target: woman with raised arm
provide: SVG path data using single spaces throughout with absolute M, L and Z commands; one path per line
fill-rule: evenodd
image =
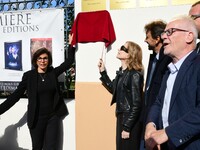
M 68 58 L 60 66 L 56 67 L 52 67 L 52 56 L 50 52 L 44 47 L 39 49 L 33 54 L 32 63 L 34 69 L 28 71 L 23 74 L 22 80 L 19 84 L 17 88 L 0 106 L 0 114 L 2 114 L 10 108 L 17 102 L 18 102 L 26 91 L 28 98 L 27 122 L 32 142 L 32 150 L 58 150 L 60 146 L 60 140 L 62 120 L 68 114 L 68 110 L 64 101 L 61 93 L 60 88 L 58 81 L 58 76 L 71 67 L 72 63 L 74 62 L 75 48 L 69 46 L 68 53 Z M 69 45 L 71 42 L 72 36 L 70 34 L 69 39 Z
M 113 95 L 111 105 L 116 102 L 117 131 L 116 138 L 116 150 L 139 150 L 140 144 L 141 127 L 139 123 L 139 118 L 141 110 L 142 102 L 143 80 L 143 74 L 142 55 L 142 51 L 141 47 L 137 44 L 128 40 L 124 45 L 122 45 L 117 54 L 117 58 L 121 61 L 121 66 L 117 72 L 115 79 L 111 81 L 107 74 L 103 60 L 101 58 L 98 65 L 101 76 L 100 79 L 108 91 Z

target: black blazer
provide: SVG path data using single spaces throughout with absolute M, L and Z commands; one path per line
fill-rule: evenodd
M 145 114 L 145 118 L 150 108 L 155 101 L 156 99 L 156 97 L 160 89 L 161 84 L 163 76 L 164 76 L 166 70 L 168 65 L 172 60 L 169 56 L 165 55 L 164 54 L 164 50 L 163 46 L 160 50 L 159 55 L 159 59 L 156 65 L 156 67 L 154 71 L 150 85 L 148 91 L 146 89 L 146 85 L 145 87 L 144 104 L 145 109 L 144 107 Z M 151 55 L 148 70 L 147 75 L 147 80 L 148 80 L 151 68 L 153 58 L 151 58 L 152 57 Z M 152 56 L 155 57 L 155 56 L 156 55 Z
M 37 103 L 38 105 L 37 98 L 37 86 L 38 80 L 37 69 L 33 69 L 33 70 L 28 71 L 23 74 L 22 80 L 19 84 L 16 90 L 0 105 L 0 114 L 4 113 L 6 111 L 12 107 L 16 102 L 18 102 L 25 92 L 27 92 L 28 96 L 28 111 L 27 120 L 28 126 L 29 128 L 33 128 L 35 124 L 35 122 L 37 115 Z M 58 82 L 58 76 L 65 71 L 70 68 L 72 64 L 74 61 L 74 56 L 75 50 L 70 45 L 70 49 L 68 51 L 68 59 L 66 59 L 64 63 L 63 63 L 59 66 L 55 68 L 51 67 L 48 68 L 46 74 L 51 78 L 52 84 L 56 85 L 56 91 L 54 97 L 54 110 L 56 115 L 61 116 L 66 116 L 68 113 L 68 111 L 61 94 L 60 89 Z
M 149 87 L 148 92 L 146 88 L 147 88 L 145 84 L 145 86 L 143 103 L 142 110 L 141 114 L 140 119 L 143 124 L 142 138 L 144 138 L 144 134 L 145 130 L 147 116 L 149 111 L 151 107 L 155 101 L 160 89 L 162 80 L 165 73 L 167 69 L 168 64 L 173 60 L 169 57 L 170 56 L 164 55 L 164 49 L 162 46 L 159 53 L 159 59 L 156 65 Z M 150 55 L 149 63 L 148 68 L 147 74 L 146 81 L 148 81 L 150 72 L 151 72 L 152 62 L 153 64 L 154 57 L 156 57 L 156 53 L 154 53 Z

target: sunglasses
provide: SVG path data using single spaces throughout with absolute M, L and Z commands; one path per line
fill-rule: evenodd
M 128 53 L 128 50 L 123 44 L 120 49 L 120 50 L 125 52 Z

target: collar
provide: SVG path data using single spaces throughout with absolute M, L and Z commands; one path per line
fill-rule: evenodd
M 177 72 L 178 70 L 178 69 L 175 64 L 171 63 L 168 65 L 168 68 L 171 74 L 173 74 Z
M 155 57 L 158 61 L 159 60 L 159 56 L 160 56 L 158 52 Z
M 179 70 L 181 66 L 184 61 L 189 55 L 190 54 L 194 51 L 192 51 L 190 52 L 183 57 L 177 62 L 174 64 L 172 61 L 168 66 L 168 67 L 170 71 L 172 74 L 176 72 Z M 175 72 L 174 72 L 174 71 L 175 71 Z

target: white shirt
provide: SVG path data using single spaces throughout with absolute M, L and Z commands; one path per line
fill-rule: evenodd
M 189 53 L 178 61 L 176 64 L 171 63 L 168 65 L 169 71 L 170 69 L 170 74 L 167 80 L 167 83 L 165 93 L 163 106 L 162 111 L 162 117 L 163 127 L 165 128 L 169 125 L 168 120 L 170 105 L 171 98 L 173 90 L 175 80 L 178 73 L 178 71 L 180 68 L 182 64 L 187 57 L 191 52 Z

